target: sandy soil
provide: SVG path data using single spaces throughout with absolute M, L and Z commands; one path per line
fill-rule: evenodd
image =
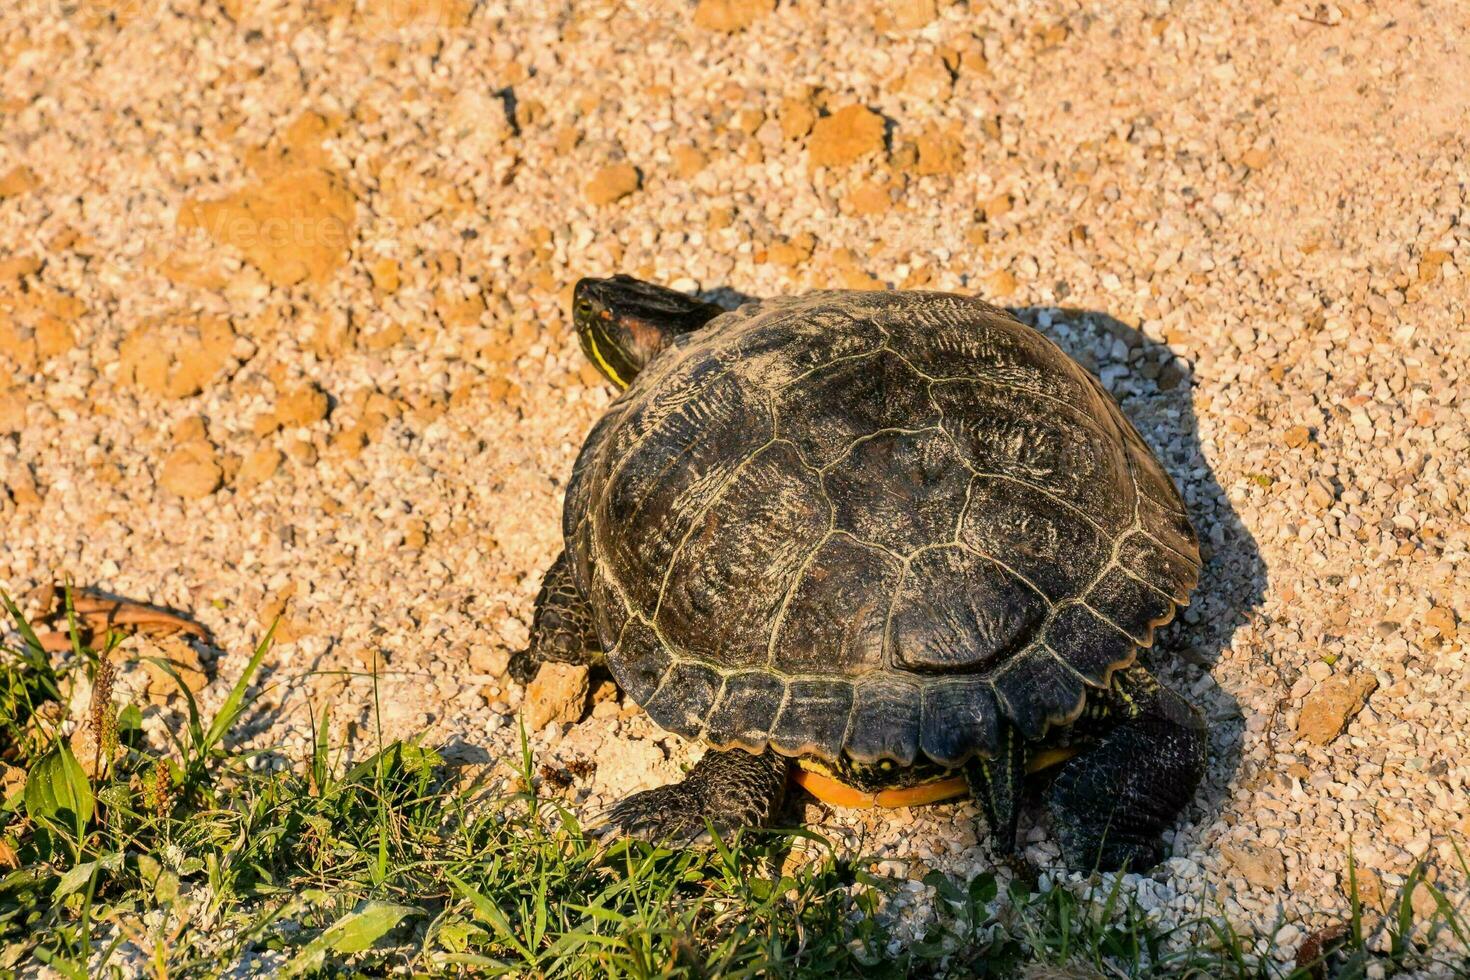
M 624 271 L 732 301 L 820 287 L 929 287 L 976 293 L 1016 309 L 1100 374 L 1182 486 L 1209 556 L 1196 602 L 1147 657 L 1207 712 L 1214 730 L 1213 772 L 1160 869 L 1127 885 L 1168 920 L 1220 909 L 1247 928 L 1289 917 L 1286 946 L 1340 909 L 1350 848 L 1371 902 L 1384 904 L 1420 858 L 1463 900 L 1452 849 L 1470 830 L 1467 501 L 1470 232 L 1470 7 L 1408 3 L 809 3 L 496 3 L 473 0 L 78 0 L 15 0 L 0 12 L 0 580 L 15 594 L 61 577 L 196 616 L 216 637 L 202 655 L 206 700 L 226 691 L 267 622 L 284 615 L 256 734 L 290 759 L 305 750 L 307 705 L 331 702 L 344 739 L 369 739 L 373 667 L 389 734 L 426 729 L 472 763 L 505 754 L 524 693 L 503 676 L 506 653 L 524 644 L 539 576 L 559 547 L 560 495 L 579 444 L 612 395 L 580 357 L 564 311 L 576 278 Z M 968 803 L 889 813 L 793 810 L 913 881 L 896 903 L 922 918 L 929 867 L 968 875 L 993 861 Z M 676 775 L 694 754 L 603 689 L 586 719 L 534 734 L 544 759 L 598 763 L 570 792 L 586 808 Z M 1040 827 L 1028 852 L 1045 867 L 1057 854 Z

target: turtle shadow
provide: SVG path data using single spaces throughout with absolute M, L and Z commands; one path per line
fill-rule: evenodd
M 1159 631 L 1153 648 L 1143 654 L 1144 664 L 1198 707 L 1208 720 L 1212 740 L 1211 766 L 1180 835 L 1197 840 L 1222 812 L 1242 759 L 1245 720 L 1239 702 L 1209 675 L 1239 628 L 1249 622 L 1262 603 L 1267 588 L 1267 570 L 1256 543 L 1216 479 L 1200 439 L 1193 404 L 1193 366 L 1166 346 L 1104 312 L 1071 308 L 1021 307 L 1009 311 L 1048 337 L 1102 380 L 1179 488 L 1199 537 L 1203 564 L 1200 581 L 1191 602 L 1171 624 Z

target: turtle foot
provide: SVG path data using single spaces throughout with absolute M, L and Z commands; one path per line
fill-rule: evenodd
M 710 841 L 711 830 L 724 839 L 744 827 L 766 826 L 780 807 L 789 767 L 788 760 L 769 752 L 757 756 L 738 749 L 722 752 L 711 749 L 682 781 L 633 794 L 613 806 L 607 813 L 606 831 L 630 837 L 684 847 Z
M 1161 836 L 1187 806 L 1207 767 L 1208 736 L 1201 716 L 1174 692 L 1156 685 L 1133 700 L 1139 714 L 1123 722 L 1101 739 L 1098 745 L 1064 763 L 1048 794 L 1048 807 L 1067 867 L 1077 871 L 1096 870 L 1146 872 L 1167 856 Z

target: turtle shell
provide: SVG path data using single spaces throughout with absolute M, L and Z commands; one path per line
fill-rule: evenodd
M 566 544 L 616 680 L 665 729 L 718 746 L 911 765 L 921 754 L 946 767 L 994 752 L 1003 719 L 1034 739 L 1081 712 L 1088 688 L 1103 687 L 1187 598 L 1199 578 L 1198 544 L 1175 486 L 1099 382 L 1051 342 L 1003 311 L 972 298 L 925 292 L 823 292 L 747 305 L 682 338 L 645 368 L 592 431 L 575 465 L 565 508 Z

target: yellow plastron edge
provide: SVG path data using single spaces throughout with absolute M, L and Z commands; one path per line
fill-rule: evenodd
M 859 790 L 824 774 L 798 767 L 794 776 L 795 782 L 819 800 L 832 805 L 853 808 L 890 807 L 904 807 L 924 805 L 963 796 L 969 792 L 964 775 L 958 775 L 939 781 L 902 788 L 895 788 L 871 792 Z
M 918 806 L 945 801 L 968 795 L 969 790 L 966 778 L 960 774 L 936 781 L 908 787 L 886 789 L 872 792 L 860 790 L 822 773 L 797 766 L 793 778 L 796 783 L 817 799 L 830 805 L 852 808 L 888 807 L 892 808 Z M 1076 754 L 1076 750 L 1069 748 L 1046 749 L 1035 754 L 1028 762 L 1027 771 L 1033 773 L 1057 765 Z

